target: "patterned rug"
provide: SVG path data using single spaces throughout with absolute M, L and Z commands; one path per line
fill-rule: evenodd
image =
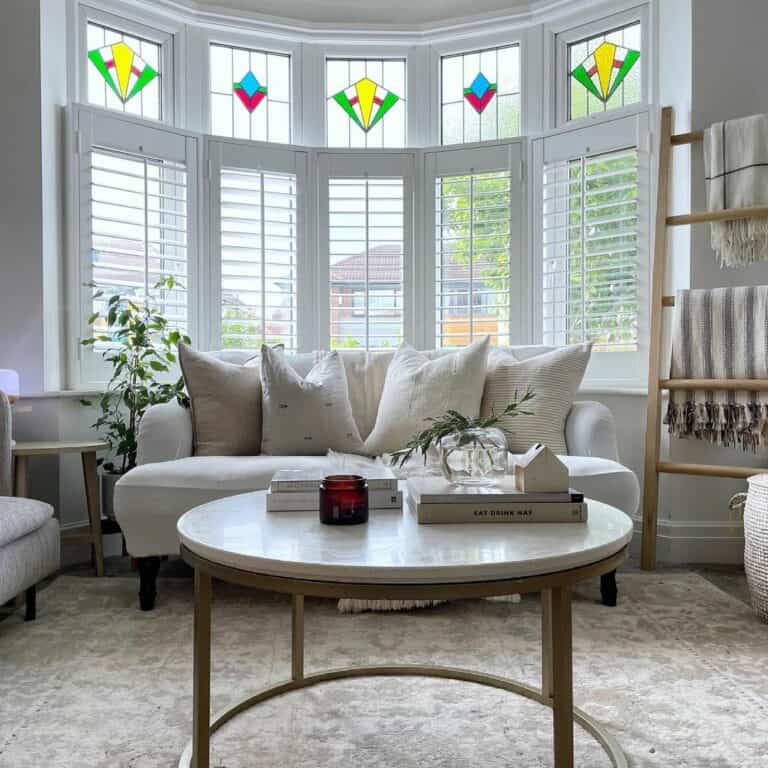
M 157 609 L 149 614 L 137 611 L 134 579 L 63 576 L 38 595 L 38 621 L 25 625 L 18 614 L 0 623 L 0 767 L 5 768 L 172 768 L 191 733 L 191 579 L 163 579 Z M 611 610 L 598 604 L 596 584 L 586 585 L 574 604 L 574 678 L 576 703 L 604 723 L 621 742 L 632 766 L 691 768 L 756 768 L 768 765 L 768 630 L 746 607 L 699 576 L 688 572 L 629 573 L 620 576 L 620 606 Z M 275 699 L 230 723 L 214 737 L 214 765 L 220 768 L 346 767 L 365 768 L 551 767 L 551 712 L 515 695 L 466 683 L 412 678 L 387 678 L 334 682 Z M 306 671 L 354 664 L 429 662 L 482 669 L 537 684 L 539 672 L 539 606 L 536 597 L 525 597 L 520 604 L 468 600 L 410 613 L 341 615 L 332 601 L 306 601 Z M 286 598 L 217 585 L 214 613 L 213 710 L 217 711 L 265 684 L 287 678 L 290 661 L 290 608 Z M 582 768 L 607 768 L 609 762 L 589 735 L 576 728 L 576 764 Z

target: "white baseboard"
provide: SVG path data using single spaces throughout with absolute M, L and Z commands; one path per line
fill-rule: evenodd
M 744 545 L 743 526 L 742 520 L 720 521 L 693 521 L 679 522 L 659 519 L 657 541 L 657 561 L 666 564 L 743 564 Z M 631 547 L 631 555 L 639 557 L 642 534 L 642 518 L 634 516 L 635 534 Z

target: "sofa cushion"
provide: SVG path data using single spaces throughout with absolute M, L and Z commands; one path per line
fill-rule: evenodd
M 43 527 L 49 519 L 53 517 L 53 508 L 48 504 L 38 500 L 16 497 L 0 497 L 0 547 L 5 546 Z
M 122 477 L 115 487 L 115 507 L 117 518 L 125 536 L 128 550 L 133 557 L 178 553 L 179 548 L 176 526 L 179 517 L 194 506 L 227 496 L 267 488 L 275 471 L 284 468 L 306 469 L 326 473 L 337 468 L 336 459 L 323 456 L 261 456 L 193 457 L 139 466 Z M 561 456 L 571 474 L 571 485 L 591 497 L 617 507 L 628 514 L 636 513 L 639 497 L 639 484 L 633 472 L 617 462 L 602 458 Z
M 210 354 L 196 351 L 184 343 L 179 343 L 179 359 L 191 402 L 193 429 L 193 448 L 195 455 L 208 456 L 252 455 L 260 453 L 262 434 L 261 391 L 259 368 L 250 360 L 243 365 L 226 362 Z
M 502 412 L 512 400 L 530 388 L 536 395 L 524 408 L 531 414 L 502 418 L 498 426 L 506 432 L 509 451 L 523 453 L 533 444 L 541 442 L 558 454 L 566 454 L 565 423 L 589 361 L 591 350 L 591 344 L 579 344 L 562 348 L 524 360 L 519 360 L 511 353 L 495 350 L 490 354 L 480 414 L 486 416 Z
M 432 359 L 405 343 L 397 350 L 388 368 L 374 428 L 364 444 L 368 455 L 391 453 L 404 447 L 411 437 L 428 426 L 428 419 L 443 415 L 447 410 L 454 409 L 469 417 L 476 417 L 479 412 L 485 378 L 490 339 L 486 336 L 453 353 Z
M 319 361 L 305 377 L 300 376 L 283 357 L 264 344 L 261 351 L 261 368 L 263 427 L 262 452 L 273 455 L 290 455 L 294 454 L 325 455 L 328 450 L 350 453 L 363 453 L 364 447 L 351 409 L 344 366 L 337 352 L 330 352 Z

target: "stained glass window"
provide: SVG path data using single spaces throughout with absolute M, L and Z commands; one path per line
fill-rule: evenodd
M 327 146 L 368 148 L 401 147 L 406 146 L 406 92 L 405 83 L 406 63 L 401 59 L 328 59 L 326 63 L 326 96 Z
M 162 60 L 160 43 L 128 34 L 90 21 L 87 25 L 88 72 L 88 102 L 95 105 L 153 119 L 162 119 Z
M 479 51 L 441 57 L 441 127 L 443 144 L 465 143 L 513 137 L 520 135 L 520 54 L 518 44 Z
M 217 44 L 210 44 L 210 124 L 212 134 L 244 139 L 286 143 L 291 142 L 291 96 L 290 55 Z
M 568 45 L 568 118 L 573 119 L 583 117 L 639 102 L 642 98 L 641 87 L 641 23 L 636 23 Z

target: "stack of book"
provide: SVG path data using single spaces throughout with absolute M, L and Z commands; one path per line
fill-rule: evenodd
M 587 522 L 587 506 L 583 494 L 575 491 L 557 492 L 532 492 L 526 493 L 516 490 L 513 477 L 507 476 L 495 486 L 479 487 L 457 486 L 442 478 L 432 476 L 410 478 L 407 482 L 409 503 L 417 517 L 419 523 L 461 523 L 538 522 L 543 523 Z
M 329 474 L 313 470 L 304 470 L 282 469 L 274 474 L 266 496 L 266 508 L 268 512 L 305 511 L 319 511 L 319 488 L 324 475 Z M 355 473 L 365 477 L 368 485 L 369 510 L 402 508 L 402 494 L 398 489 L 398 480 L 388 467 L 376 465 L 359 472 L 356 468 Z

